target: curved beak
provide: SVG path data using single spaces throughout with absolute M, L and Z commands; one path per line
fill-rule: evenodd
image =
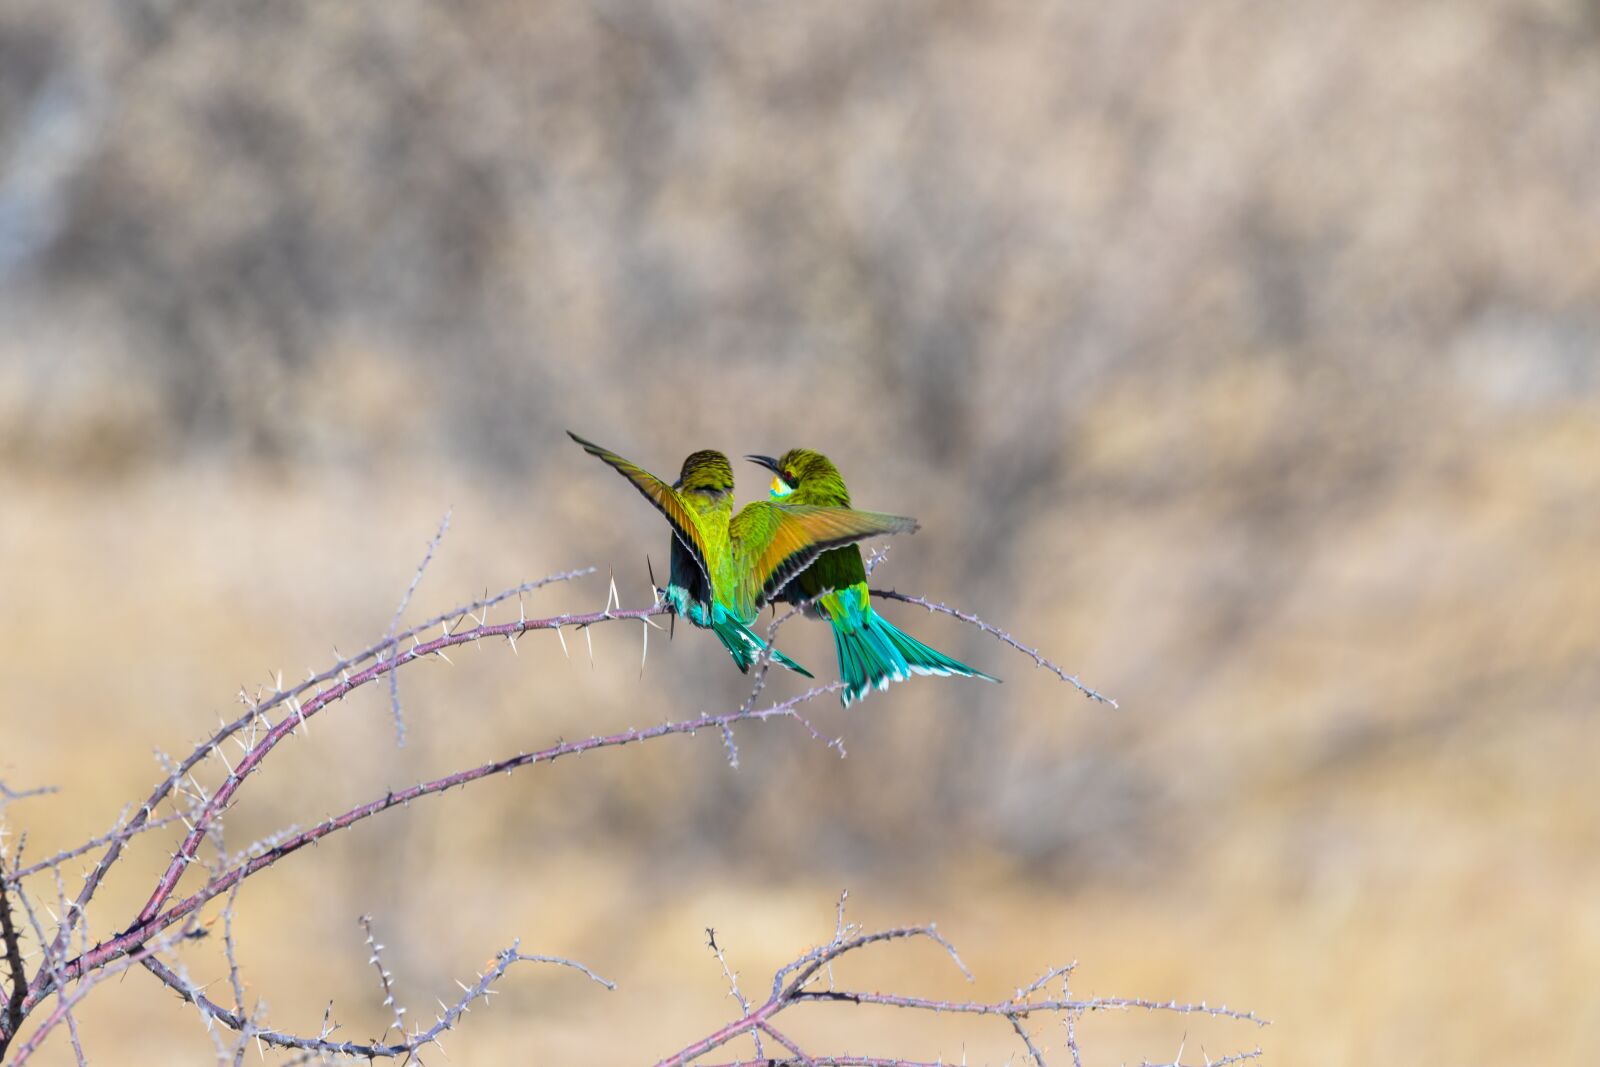
M 742 457 L 751 462 L 764 467 L 775 473 L 779 473 L 780 469 L 777 460 L 771 457 L 762 455 L 746 455 Z

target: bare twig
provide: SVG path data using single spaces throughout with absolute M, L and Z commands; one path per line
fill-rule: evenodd
M 238 893 L 243 883 L 236 883 L 230 891 L 223 913 L 224 939 L 224 953 L 228 968 L 228 977 L 237 1012 L 244 1013 L 245 995 L 237 955 L 237 948 L 233 933 L 233 920 Z
M 10 903 L 7 886 L 4 880 L 0 880 L 0 940 L 10 977 L 10 982 L 3 1015 L 5 1033 L 15 1033 L 20 1026 L 23 1019 L 22 1005 L 28 989 L 28 981 L 20 946 L 21 934 L 17 927 Z M 16 890 L 19 894 L 23 891 L 19 885 Z
M 404 1017 L 406 1010 L 397 1003 L 392 984 L 392 974 L 386 967 L 382 959 L 383 945 L 377 942 L 372 926 L 371 915 L 362 915 L 359 920 L 360 924 L 365 932 L 366 942 L 370 953 L 369 962 L 377 971 L 384 996 L 383 1004 L 392 1014 L 392 1021 L 379 1036 L 380 1041 L 386 1038 L 391 1029 L 403 1035 L 405 1030 Z
M 441 520 L 437 531 L 429 543 L 425 553 L 400 601 L 390 623 L 386 636 L 389 643 L 387 652 L 388 658 L 394 658 L 399 648 L 394 639 L 402 618 L 421 580 L 448 528 L 451 520 L 452 510 L 447 510 Z M 397 672 L 390 672 L 388 678 L 391 709 L 396 732 L 396 747 L 403 747 L 406 739 L 406 729 L 399 693 Z
M 86 997 L 95 987 L 133 967 L 153 960 L 157 954 L 167 951 L 192 933 L 192 926 L 187 924 L 170 936 L 150 942 L 126 957 L 89 975 L 75 985 L 70 991 L 63 989 L 58 1006 L 18 1048 L 10 1067 L 22 1067 L 56 1027 L 65 1021 L 71 1031 L 76 1029 L 71 1009 Z M 79 1063 L 85 1062 L 80 1043 L 74 1034 L 74 1049 Z
M 1076 1022 L 1080 1012 L 1070 1011 L 1065 1013 L 1063 1021 L 1066 1034 L 1066 1042 L 1074 1067 L 1083 1067 L 1080 1047 L 1077 1040 Z M 1049 974 L 1029 988 L 1028 992 L 1041 987 L 1057 973 L 1062 977 L 1062 998 L 1070 998 L 1070 983 L 1073 971 L 1076 966 L 1076 961 Z
M 1024 644 L 1005 631 L 985 621 L 978 616 L 923 597 L 901 593 L 895 590 L 870 589 L 870 595 L 920 606 L 931 612 L 938 612 L 958 619 L 981 630 L 1033 659 L 1037 666 L 1045 668 L 1076 688 L 1087 697 L 1115 708 L 1119 706 L 1117 701 L 1084 684 L 1078 677 L 1043 656 L 1038 649 Z
M 347 673 L 294 707 L 294 714 L 279 719 L 256 744 L 249 748 L 208 800 L 190 832 L 136 920 L 136 926 L 150 922 L 174 890 L 188 864 L 192 861 L 207 824 L 221 815 L 241 785 L 279 742 L 330 704 L 340 700 L 358 688 L 393 672 L 400 666 L 443 653 L 448 648 L 489 637 L 505 637 L 539 629 L 553 629 L 562 626 L 588 626 L 607 619 L 641 619 L 666 610 L 657 606 L 645 609 L 576 613 L 504 624 L 479 626 L 450 633 L 426 642 L 419 641 L 397 656 L 377 662 L 354 674 Z M 178 769 L 183 772 L 192 764 L 187 759 Z
M 4 781 L 0 781 L 0 812 L 9 804 L 19 800 L 56 793 L 59 789 L 54 786 L 46 786 L 17 790 L 8 786 Z
M 708 944 L 720 965 L 725 979 L 730 989 L 730 995 L 740 1006 L 742 1015 L 747 1017 L 750 1012 L 749 1002 L 739 988 L 736 975 L 728 965 L 723 948 L 717 944 L 714 927 L 706 929 Z M 764 1054 L 759 1029 L 752 1032 L 757 1056 L 761 1058 Z M 777 1039 L 788 1047 L 787 1042 L 779 1038 Z
M 392 641 L 415 639 L 420 632 L 447 619 L 467 617 L 482 610 L 485 623 L 488 607 L 546 585 L 592 573 L 593 567 L 559 573 L 515 586 L 496 595 L 471 602 L 371 646 L 354 657 L 342 658 L 320 674 L 311 671 L 307 681 L 285 689 L 279 680 L 272 695 L 251 700 L 240 690 L 247 712 L 231 722 L 225 722 L 168 773 L 126 823 L 92 843 L 23 870 L 28 874 L 55 867 L 58 862 L 104 843 L 106 850 L 86 876 L 77 898 L 66 905 L 67 922 L 59 924 L 55 939 L 46 950 L 46 958 L 57 961 L 65 957 L 69 938 L 109 870 L 120 859 L 129 840 L 165 819 L 153 819 L 155 809 L 175 792 L 186 792 L 183 781 L 193 782 L 193 770 L 214 755 L 229 769 L 221 790 L 236 790 L 245 772 L 228 761 L 221 748 L 231 738 L 247 753 L 263 754 L 255 734 L 258 725 L 267 723 L 266 712 L 286 704 L 293 712 L 293 725 L 303 725 L 307 711 L 300 696 L 341 678 L 344 692 L 353 687 L 351 669 L 379 657 Z M 175 880 L 195 859 L 195 850 L 223 809 L 214 793 L 193 819 L 179 813 L 191 830 L 166 871 Z M 367 670 L 368 681 L 422 655 L 420 641 L 407 652 Z M 16 1036 L 5 1015 L 0 1015 L 0 1054 Z M 17 791 L 6 788 L 5 793 L 15 800 L 53 789 Z M 41 971 L 30 984 L 40 990 L 55 980 Z M 490 628 L 485 625 L 475 631 L 479 638 L 492 628 L 509 637 L 509 627 Z M 25 998 L 22 1012 L 26 1015 L 42 998 Z M 239 740 L 240 733 L 249 729 L 250 744 Z M 537 628 L 524 619 L 517 625 Z M 11 880 L 25 876 L 13 871 Z M 334 695 L 323 690 L 324 701 Z M 269 737 L 274 744 L 282 734 Z M 568 616 L 562 622 L 583 617 Z
M 462 983 L 463 995 L 452 1005 L 443 1008 L 432 1026 L 405 1034 L 398 1041 L 386 1043 L 381 1039 L 375 1042 L 335 1041 L 328 1036 L 338 1027 L 325 1023 L 322 1033 L 314 1037 L 257 1027 L 252 1033 L 255 1038 L 267 1046 L 308 1050 L 329 1055 L 369 1059 L 405 1057 L 437 1041 L 444 1033 L 454 1028 L 475 1002 L 488 999 L 493 993 L 493 985 L 515 964 L 521 962 L 554 964 L 576 970 L 608 989 L 615 989 L 615 983 L 601 977 L 581 963 L 563 957 L 521 953 L 516 942 L 498 954 L 491 968 L 477 975 L 477 981 L 470 986 Z M 248 1020 L 212 1001 L 199 989 L 154 959 L 146 958 L 146 966 L 185 1000 L 199 1006 L 204 1014 L 233 1029 L 242 1031 L 249 1024 Z
M 1229 1018 L 1266 1026 L 1266 1021 L 1249 1012 L 1195 1003 L 1114 997 L 1077 1000 L 1066 998 L 1043 1000 L 1010 1000 L 994 1003 L 951 1001 L 887 994 L 833 990 L 829 991 L 799 991 L 794 996 L 795 1000 L 828 1001 L 878 1005 L 942 1013 L 1011 1016 L 1023 1017 L 1038 1011 L 1074 1011 L 1081 1012 L 1136 1009 Z
M 75 995 L 69 993 L 62 981 L 60 960 L 47 949 L 39 971 L 49 973 L 56 983 L 59 1004 L 57 1009 L 22 1048 L 13 1065 L 18 1067 L 27 1060 L 32 1050 L 55 1025 L 64 1019 L 68 1028 L 76 1062 L 82 1067 L 86 1064 L 80 1035 L 72 1008 L 82 994 L 81 990 Z M 16 894 L 25 911 L 39 944 L 44 945 L 48 940 L 43 925 L 23 888 L 17 885 Z M 64 933 L 70 929 L 66 918 L 58 922 L 58 929 Z M 25 997 L 21 1008 L 25 1014 L 28 1010 L 28 1003 Z M 19 845 L 18 856 L 19 863 L 22 849 Z
M 0 1057 L 15 1040 L 32 1011 L 49 1012 L 16 1051 L 20 1065 L 61 1025 L 71 1032 L 74 1052 L 83 1061 L 73 1009 L 94 986 L 138 964 L 194 1006 L 204 1020 L 237 1034 L 231 1047 L 217 1038 L 219 1060 L 240 1063 L 249 1043 L 299 1051 L 298 1063 L 415 1056 L 450 1031 L 516 962 L 543 962 L 572 968 L 612 989 L 583 964 L 562 957 L 526 954 L 514 943 L 437 1015 L 432 1025 L 408 1030 L 369 917 L 360 919 L 392 1019 L 375 1041 L 337 1040 L 331 1004 L 317 1033 L 297 1034 L 268 1027 L 260 1003 L 250 1011 L 232 928 L 237 898 L 244 881 L 299 850 L 382 812 L 499 774 L 589 752 L 707 730 L 721 737 L 735 766 L 734 726 L 780 718 L 796 719 L 816 740 L 825 740 L 799 710 L 801 705 L 844 687 L 837 681 L 758 708 L 774 660 L 776 631 L 811 602 L 798 603 L 771 623 L 748 696 L 737 709 L 551 745 L 444 775 L 368 801 L 309 827 L 281 829 L 236 854 L 225 849 L 222 821 L 243 787 L 284 739 L 304 732 L 317 715 L 364 685 L 386 680 L 399 744 L 406 738 L 397 680 L 399 668 L 420 660 L 446 658 L 453 647 L 499 637 L 511 644 L 531 630 L 554 630 L 565 648 L 564 628 L 578 628 L 589 641 L 593 625 L 613 621 L 639 622 L 646 636 L 655 616 L 670 611 L 658 596 L 648 608 L 623 609 L 612 578 L 602 610 L 529 619 L 520 602 L 525 592 L 594 571 L 565 572 L 488 595 L 403 631 L 400 623 L 451 521 L 446 512 L 381 641 L 353 657 L 336 656 L 333 666 L 287 687 L 277 671 L 267 693 L 240 694 L 246 712 L 219 727 L 180 761 L 163 760 L 165 775 L 142 805 L 126 810 L 108 833 L 28 867 L 0 865 L 0 948 L 12 981 L 0 1017 Z M 1073 1021 L 1084 1012 L 1116 1008 L 1203 1013 L 1260 1022 L 1248 1013 L 1183 1004 L 1118 998 L 1070 999 L 1065 983 L 1070 968 L 1054 968 L 1005 1002 L 942 1001 L 897 994 L 840 990 L 833 981 L 833 963 L 870 945 L 921 938 L 938 944 L 970 981 L 971 975 L 951 944 L 930 924 L 867 933 L 845 920 L 842 894 L 833 938 L 776 971 L 767 1003 L 752 1006 L 710 929 L 708 938 L 741 1017 L 661 1063 L 689 1063 L 745 1035 L 754 1042 L 757 1059 L 738 1063 L 912 1067 L 912 1060 L 839 1054 L 814 1055 L 774 1021 L 780 1013 L 807 1002 L 880 1006 L 916 1011 L 996 1016 L 1007 1020 L 1032 1059 L 1042 1067 L 1045 1051 L 1023 1022 L 1035 1013 L 1063 1015 L 1075 1067 L 1081 1067 Z M 181 820 L 187 831 L 132 924 L 92 941 L 86 907 L 133 837 Z M 203 935 L 202 910 L 219 898 L 231 1009 L 214 1001 L 166 954 L 186 937 Z M 1010 644 L 1092 697 L 1115 705 L 1036 652 L 975 616 L 904 593 L 874 593 L 950 614 Z M 60 913 L 49 937 L 21 882 L 47 870 L 54 876 Z M 62 863 L 99 847 L 105 849 L 70 902 L 61 879 Z M 41 962 L 30 980 L 13 903 L 22 906 L 41 945 Z M 489 608 L 515 596 L 520 603 L 516 622 L 489 623 Z M 189 867 L 199 865 L 208 877 L 185 896 L 178 892 Z M 49 790 L 13 791 L 0 782 L 0 804 Z M 214 785 L 207 763 L 214 756 L 227 771 Z M 1060 977 L 1061 997 L 1049 998 L 1040 991 Z M 1233 1063 L 1255 1055 L 1242 1052 L 1220 1062 Z M 881 550 L 868 561 L 869 571 L 884 558 Z M 224 742 L 239 748 L 233 760 L 224 751 Z M 841 740 L 824 741 L 844 755 Z
M 133 837 L 168 825 L 181 819 L 182 815 L 175 813 L 144 822 L 133 828 L 126 821 L 126 811 L 112 830 L 72 848 L 60 852 L 44 860 L 37 861 L 24 868 L 0 876 L 0 882 L 18 882 L 22 879 L 46 871 L 55 869 L 72 859 L 117 840 L 125 843 Z
M 300 849 L 381 812 L 448 789 L 519 768 L 599 749 L 614 748 L 675 735 L 693 735 L 703 730 L 719 730 L 737 723 L 796 717 L 795 706 L 840 689 L 842 682 L 813 688 L 784 701 L 750 711 L 710 715 L 567 742 L 470 768 L 401 790 L 388 792 L 384 797 L 363 804 L 288 837 L 279 844 L 218 875 L 192 894 L 117 936 L 103 941 L 63 965 L 63 976 L 72 979 L 132 950 L 241 881 Z M 35 980 L 25 1011 L 49 992 L 50 983 Z
M 911 1060 L 895 1057 L 862 1056 L 842 1054 L 833 1056 L 809 1056 L 804 1059 L 792 1058 L 777 1060 L 769 1058 L 748 1059 L 712 1064 L 701 1064 L 696 1067 L 953 1067 L 949 1062 Z
M 1218 1059 L 1204 1058 L 1204 1067 L 1222 1067 L 1261 1058 L 1263 1053 L 1260 1047 L 1252 1050 L 1226 1055 Z M 1182 1049 L 1178 1056 L 1171 1061 L 1160 1063 L 1154 1063 L 1147 1060 L 1141 1062 L 1141 1067 L 1187 1067 L 1181 1061 Z
M 776 649 L 776 635 L 783 625 L 815 604 L 824 592 L 798 602 L 789 608 L 783 615 L 775 617 L 765 631 L 765 646 L 755 662 L 755 674 L 750 691 L 740 709 L 741 713 L 748 712 L 754 705 L 763 689 L 770 674 Z M 827 740 L 808 719 L 796 713 L 794 717 L 808 731 L 812 738 L 837 751 L 841 759 L 846 757 L 842 736 Z M 738 754 L 731 729 L 725 727 L 723 733 L 724 744 L 728 754 L 730 766 L 738 767 Z M 835 688 L 843 688 L 842 680 Z
M 440 614 L 373 645 L 352 657 L 340 658 L 326 670 L 312 675 L 307 681 L 252 702 L 240 692 L 248 711 L 234 721 L 224 723 L 156 786 L 123 833 L 113 835 L 104 854 L 87 876 L 73 907 L 74 914 L 83 914 L 109 869 L 117 862 L 128 839 L 140 832 L 157 807 L 195 766 L 222 751 L 222 744 L 245 729 L 265 719 L 266 713 L 336 679 L 349 679 L 351 670 L 383 653 L 394 642 L 409 640 L 445 621 L 465 617 L 531 591 L 594 573 L 593 566 L 558 573 L 523 583 Z M 174 862 L 186 864 L 193 858 L 180 850 L 181 862 L 175 855 Z M 388 661 L 391 666 L 409 660 L 403 656 Z M 235 775 L 235 767 L 229 766 L 230 778 Z
M 962 1014 L 1001 1017 L 1008 1022 L 1035 1063 L 1045 1065 L 1044 1052 L 1023 1023 L 1029 1016 L 1043 1014 L 1063 1015 L 1070 1026 L 1073 1016 L 1089 1011 L 1136 1008 L 1151 1011 L 1204 1014 L 1266 1025 L 1252 1013 L 1173 1001 L 1161 1002 L 1131 998 L 1070 999 L 1065 990 L 1060 998 L 1034 997 L 1050 980 L 1070 974 L 1071 965 L 1055 968 L 1005 1001 L 994 1002 L 941 1000 L 891 994 L 845 991 L 807 987 L 836 960 L 874 944 L 922 938 L 937 942 L 970 980 L 971 976 L 951 945 L 932 925 L 898 927 L 871 933 L 856 933 L 843 919 L 843 897 L 833 939 L 777 970 L 768 1001 L 754 1009 L 741 1001 L 741 1017 L 658 1062 L 657 1067 L 679 1067 L 695 1061 L 743 1035 L 763 1032 L 784 1046 L 791 1058 L 732 1061 L 717 1067 L 752 1067 L 759 1064 L 849 1065 L 863 1067 L 914 1067 L 915 1062 L 898 1058 L 810 1053 L 775 1028 L 774 1018 L 791 1008 L 804 1002 L 884 1006 L 936 1014 Z M 1075 1064 L 1080 1061 L 1075 1034 L 1069 1030 L 1069 1044 Z M 1232 1063 L 1251 1058 L 1258 1053 L 1241 1053 L 1216 1063 Z

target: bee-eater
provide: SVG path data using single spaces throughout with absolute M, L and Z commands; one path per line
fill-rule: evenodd
M 735 515 L 732 510 L 734 479 L 731 465 L 723 452 L 700 450 L 685 458 L 678 481 L 670 485 L 626 459 L 568 431 L 577 443 L 621 473 L 666 517 L 673 531 L 670 574 L 665 596 L 677 613 L 696 626 L 712 629 L 742 671 L 746 671 L 767 646 L 748 626 L 758 617 L 760 608 L 824 551 L 877 535 L 916 530 L 915 519 L 845 509 L 761 501 L 748 504 Z M 810 672 L 774 648 L 773 660 L 810 678 Z
M 999 680 L 940 653 L 898 629 L 872 609 L 860 549 L 853 545 L 826 550 L 783 591 L 779 598 L 795 604 L 814 597 L 814 611 L 832 624 L 841 678 L 846 684 L 841 697 L 845 706 L 866 696 L 873 686 L 885 691 L 891 681 L 905 680 L 913 674 L 954 675 Z M 778 501 L 815 506 L 850 507 L 850 497 L 842 477 L 832 462 L 818 452 L 793 448 L 778 459 L 756 454 L 744 457 L 774 472 L 769 496 Z

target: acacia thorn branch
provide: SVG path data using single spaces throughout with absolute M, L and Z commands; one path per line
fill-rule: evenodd
M 835 961 L 873 945 L 922 938 L 937 942 L 970 981 L 972 977 L 952 945 L 931 924 L 899 927 L 861 934 L 843 920 L 843 896 L 833 939 L 779 968 L 774 975 L 769 1000 L 755 1009 L 741 1001 L 741 1016 L 656 1063 L 656 1067 L 683 1067 L 743 1036 L 756 1037 L 764 1032 L 790 1053 L 787 1058 L 762 1057 L 757 1046 L 758 1058 L 733 1060 L 714 1067 L 775 1067 L 779 1065 L 836 1065 L 840 1067 L 928 1067 L 922 1062 L 893 1057 L 811 1053 L 775 1027 L 774 1018 L 803 1003 L 880 1006 L 927 1013 L 1000 1017 L 1006 1020 L 1030 1057 L 1040 1067 L 1045 1064 L 1045 1051 L 1023 1023 L 1031 1016 L 1046 1014 L 1061 1016 L 1067 1025 L 1068 1045 L 1076 1065 L 1080 1061 L 1073 1021 L 1084 1013 L 1108 1010 L 1138 1010 L 1204 1015 L 1267 1025 L 1251 1012 L 1197 1004 L 1118 997 L 1071 998 L 1065 985 L 1074 965 L 1052 968 L 1028 986 L 1018 988 L 1012 997 L 996 1002 L 933 999 L 895 994 L 836 990 L 808 988 Z M 1209 1062 L 1215 1067 L 1259 1057 L 1260 1049 Z M 1040 997 L 1039 992 L 1058 977 L 1063 981 L 1061 997 Z
M 931 613 L 936 612 L 950 616 L 975 627 L 1033 659 L 1036 665 L 1051 671 L 1063 681 L 1075 687 L 1086 697 L 1114 708 L 1119 707 L 1117 701 L 1084 684 L 1078 676 L 1043 656 L 1038 649 L 1024 644 L 1007 632 L 987 622 L 976 615 L 920 596 L 901 593 L 895 590 L 870 589 L 871 596 L 922 606 Z

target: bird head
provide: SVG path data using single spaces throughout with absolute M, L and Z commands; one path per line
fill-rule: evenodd
M 781 499 L 804 487 L 808 497 L 818 498 L 807 502 L 835 504 L 848 507 L 848 494 L 837 468 L 823 454 L 805 449 L 791 449 L 777 459 L 761 455 L 746 455 L 746 459 L 775 473 L 770 488 L 770 495 L 776 499 Z
M 726 455 L 716 450 L 701 450 L 690 454 L 684 461 L 678 481 L 674 487 L 681 491 L 714 494 L 731 492 L 734 487 L 733 469 Z

